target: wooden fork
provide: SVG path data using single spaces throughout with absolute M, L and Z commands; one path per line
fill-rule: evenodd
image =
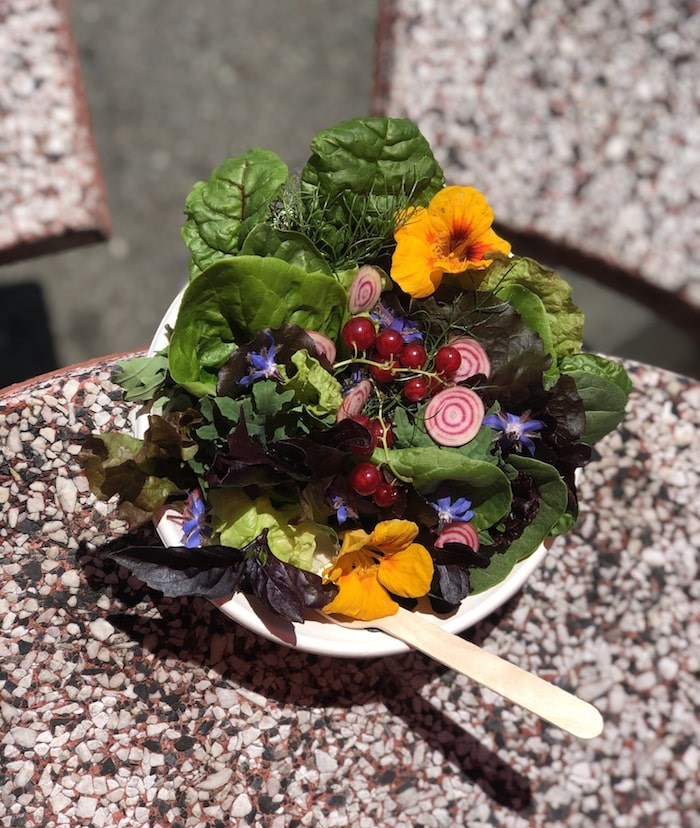
M 450 633 L 420 615 L 400 608 L 397 614 L 367 622 L 321 614 L 326 619 L 341 626 L 353 629 L 378 629 L 400 640 L 450 668 L 468 677 L 562 729 L 580 738 L 589 739 L 601 734 L 603 727 L 602 715 L 594 706 L 549 682 L 458 636 Z

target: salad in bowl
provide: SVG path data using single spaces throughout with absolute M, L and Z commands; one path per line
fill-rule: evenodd
M 571 529 L 579 515 L 575 473 L 589 461 L 593 444 L 621 422 L 630 386 L 625 370 L 616 361 L 582 351 L 583 318 L 564 279 L 534 260 L 517 256 L 493 227 L 493 214 L 485 196 L 474 187 L 448 184 L 423 135 L 409 120 L 372 117 L 343 122 L 314 136 L 309 161 L 296 176 L 274 152 L 255 148 L 225 161 L 187 197 L 182 235 L 191 253 L 189 281 L 166 314 L 148 354 L 122 363 L 117 378 L 126 399 L 143 405 L 135 433 L 91 434 L 81 454 L 92 490 L 103 499 L 113 498 L 132 527 L 155 519 L 165 546 L 122 550 L 113 556 L 142 580 L 170 596 L 204 595 L 259 632 L 284 641 L 285 626 L 314 624 L 314 612 L 368 621 L 396 613 L 399 606 L 427 613 L 457 632 L 495 607 L 490 595 L 508 598 L 541 556 L 548 540 Z M 350 643 L 373 633 L 344 630 Z

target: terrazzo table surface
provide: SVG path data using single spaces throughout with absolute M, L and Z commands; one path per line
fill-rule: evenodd
M 538 251 L 584 271 L 618 289 L 623 289 L 696 331 L 700 317 L 700 143 L 697 126 L 700 109 L 700 8 L 696 2 L 595 0 L 575 4 L 566 0 L 533 3 L 499 0 L 380 0 L 374 112 L 415 119 L 435 150 L 451 184 L 471 184 L 486 193 L 511 242 L 519 232 L 518 248 L 545 240 L 550 245 Z
M 109 231 L 109 219 L 102 176 L 93 137 L 77 54 L 69 18 L 68 0 L 0 0 L 0 218 L 0 264 L 104 239 Z
M 600 444 L 600 457 L 587 468 L 582 487 L 583 516 L 575 532 L 555 544 L 535 579 L 499 611 L 469 631 L 468 637 L 594 702 L 607 720 L 603 736 L 587 742 L 566 735 L 418 654 L 354 661 L 312 656 L 272 644 L 235 625 L 204 600 L 165 600 L 102 559 L 102 549 L 126 542 L 124 526 L 92 497 L 76 460 L 82 437 L 92 430 L 128 429 L 134 412 L 110 381 L 116 360 L 108 358 L 9 389 L 0 394 L 0 716 L 0 824 L 4 826 L 387 826 L 698 826 L 699 735 L 697 674 L 700 668 L 697 563 L 700 540 L 700 383 L 645 366 L 629 365 L 635 388 L 625 423 Z M 157 543 L 150 528 L 141 539 Z

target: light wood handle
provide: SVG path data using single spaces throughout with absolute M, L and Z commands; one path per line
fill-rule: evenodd
M 594 706 L 541 678 L 445 630 L 416 614 L 400 609 L 396 615 L 379 619 L 372 624 L 450 668 L 474 680 L 555 725 L 580 738 L 592 738 L 601 734 L 603 727 L 602 715 Z

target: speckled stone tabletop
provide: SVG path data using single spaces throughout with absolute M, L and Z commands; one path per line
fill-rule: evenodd
M 92 133 L 76 50 L 71 31 L 67 0 L 0 0 L 0 183 L 0 264 L 105 238 L 110 227 L 102 177 Z
M 642 297 L 697 328 L 700 315 L 700 149 L 697 126 L 700 109 L 700 10 L 699 3 L 608 0 L 527 2 L 512 0 L 381 0 L 374 109 L 376 113 L 413 118 L 428 138 L 451 183 L 473 184 L 487 193 L 500 222 L 511 231 L 550 242 L 554 250 L 597 277 Z
M 4 826 L 362 826 L 621 826 L 697 826 L 698 819 L 700 622 L 697 561 L 700 544 L 700 384 L 648 366 L 629 364 L 635 390 L 623 426 L 599 444 L 600 455 L 587 467 L 581 489 L 583 508 L 578 528 L 555 544 L 540 570 L 513 600 L 465 634 L 471 639 L 597 704 L 607 722 L 601 738 L 579 741 L 415 653 L 375 660 L 338 660 L 285 649 L 241 629 L 204 600 L 165 600 L 104 560 L 103 549 L 126 543 L 125 527 L 91 496 L 76 459 L 83 436 L 92 430 L 129 429 L 134 413 L 111 382 L 115 360 L 109 358 L 7 389 L 0 396 L 0 824 Z M 142 530 L 140 540 L 157 543 L 151 528 Z

